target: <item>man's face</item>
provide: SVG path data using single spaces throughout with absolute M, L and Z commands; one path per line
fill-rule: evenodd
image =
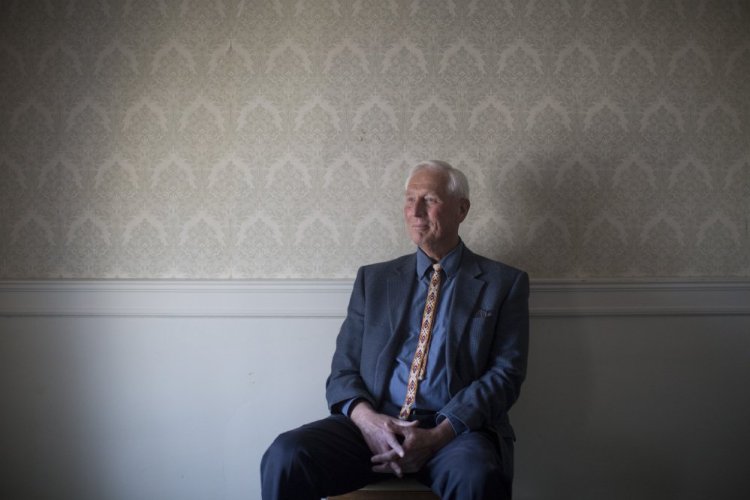
M 405 195 L 404 217 L 408 232 L 413 242 L 432 258 L 438 260 L 444 256 L 459 243 L 458 230 L 460 224 L 465 218 L 469 209 L 469 201 L 449 194 L 447 187 L 449 178 L 446 173 L 429 169 L 420 169 L 412 176 L 408 183 Z

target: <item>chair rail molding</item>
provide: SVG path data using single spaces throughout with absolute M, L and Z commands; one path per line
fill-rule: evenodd
M 82 316 L 193 317 L 344 318 L 352 284 L 352 280 L 205 280 L 40 280 L 36 281 L 0 281 L 0 316 Z M 591 280 L 534 280 L 531 285 L 529 314 L 533 317 L 711 315 L 750 315 L 750 280 Z

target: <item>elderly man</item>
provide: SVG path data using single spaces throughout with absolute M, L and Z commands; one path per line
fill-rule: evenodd
M 404 217 L 408 233 L 418 248 L 415 253 L 386 262 L 362 267 L 357 274 L 346 317 L 339 333 L 326 390 L 331 416 L 280 435 L 264 455 L 261 466 L 263 499 L 313 499 L 352 491 L 389 474 L 412 475 L 445 499 L 494 499 L 511 497 L 514 435 L 506 413 L 516 400 L 525 375 L 528 346 L 528 274 L 472 253 L 459 238 L 459 228 L 470 208 L 468 183 L 462 172 L 441 161 L 427 161 L 414 166 L 406 183 Z

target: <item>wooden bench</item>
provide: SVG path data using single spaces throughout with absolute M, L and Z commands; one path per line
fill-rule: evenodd
M 328 497 L 329 500 L 439 500 L 439 497 L 427 487 L 414 479 L 408 478 L 401 479 L 395 478 L 391 478 L 366 486 L 359 490 L 342 495 Z

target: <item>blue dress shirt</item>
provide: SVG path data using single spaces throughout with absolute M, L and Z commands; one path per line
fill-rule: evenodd
M 447 369 L 445 361 L 446 319 L 455 286 L 455 276 L 459 266 L 462 249 L 460 245 L 440 261 L 444 274 L 442 278 L 427 360 L 427 366 L 424 379 L 420 381 L 413 409 L 436 412 L 449 401 Z M 395 367 L 389 386 L 389 398 L 392 403 L 400 408 L 405 398 L 410 369 L 418 341 L 429 284 L 433 271 L 433 261 L 419 248 L 416 262 L 417 286 L 411 299 L 407 335 L 397 355 Z
M 415 412 L 436 412 L 436 424 L 447 418 L 438 412 L 450 399 L 445 352 L 448 324 L 448 318 L 454 293 L 457 274 L 460 266 L 464 245 L 461 241 L 451 252 L 440 260 L 443 276 L 438 300 L 438 304 L 432 330 L 425 377 L 419 384 L 413 408 Z M 389 407 L 400 409 L 403 404 L 406 395 L 409 372 L 418 341 L 424 308 L 434 263 L 422 250 L 418 249 L 415 269 L 417 282 L 410 304 L 407 336 L 397 355 L 388 390 Z M 467 427 L 453 416 L 450 422 L 456 434 L 463 432 Z M 342 413 L 348 415 L 355 400 L 347 402 L 341 409 Z
M 424 379 L 419 384 L 413 409 L 417 411 L 437 412 L 437 424 L 445 418 L 438 412 L 450 399 L 445 351 L 448 325 L 447 321 L 454 293 L 457 273 L 459 269 L 464 246 L 461 241 L 458 246 L 440 260 L 443 276 L 439 294 L 437 309 L 432 331 Z M 389 400 L 399 408 L 403 405 L 411 365 L 418 341 L 426 299 L 434 263 L 422 250 L 418 248 L 416 265 L 417 285 L 411 301 L 407 336 L 397 355 L 394 371 L 389 384 Z M 465 430 L 465 425 L 459 421 L 450 420 L 457 434 Z

